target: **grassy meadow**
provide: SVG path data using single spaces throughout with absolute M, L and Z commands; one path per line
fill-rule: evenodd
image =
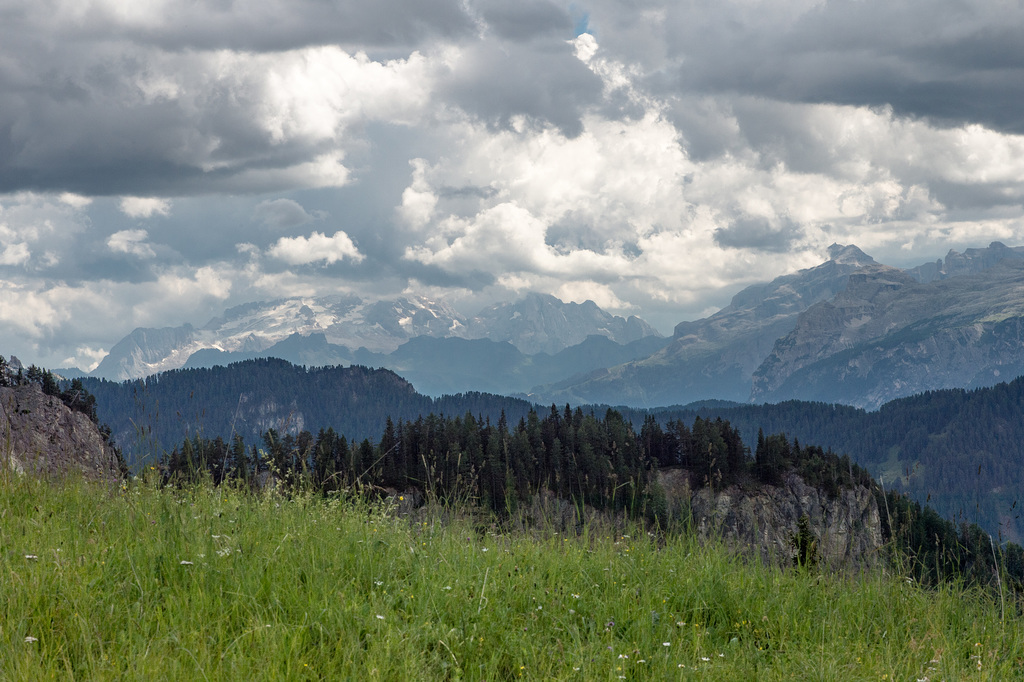
M 668 680 L 1024 680 L 1024 632 L 1019 606 L 979 590 L 960 587 L 922 588 L 890 569 L 858 574 L 782 569 L 743 561 L 715 546 L 700 546 L 687 536 L 593 527 L 571 538 L 545 529 L 506 534 L 467 515 L 429 507 L 402 519 L 388 505 L 347 497 L 255 495 L 203 485 L 185 490 L 163 489 L 141 480 L 119 488 L 83 483 L 53 485 L 14 476 L 0 480 L 0 680 L 179 680 Z

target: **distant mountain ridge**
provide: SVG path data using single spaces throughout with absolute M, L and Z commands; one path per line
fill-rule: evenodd
M 776 402 L 793 398 L 845 403 L 874 409 L 894 398 L 940 389 L 989 386 L 1024 374 L 1024 259 L 1003 260 L 982 271 L 921 283 L 902 270 L 881 266 L 852 275 L 847 289 L 833 299 L 816 304 L 801 315 L 794 330 L 777 341 L 770 355 L 754 374 L 752 399 L 757 402 Z
M 116 382 L 90 377 L 82 380 L 85 388 L 96 398 L 98 419 L 108 425 L 129 464 L 138 468 L 140 457 L 155 456 L 178 445 L 185 438 L 197 435 L 228 440 L 239 434 L 249 443 L 258 443 L 267 428 L 284 433 L 332 428 L 352 439 L 377 438 L 388 420 L 413 420 L 430 413 L 460 416 L 468 412 L 497 422 L 503 413 L 512 423 L 527 415 L 533 404 L 519 399 L 489 394 L 469 393 L 432 398 L 418 393 L 410 383 L 390 370 L 358 366 L 305 368 L 277 358 L 258 358 L 216 367 L 173 370 L 142 379 Z
M 843 290 L 850 274 L 876 262 L 856 247 L 835 244 L 829 249 L 830 259 L 818 266 L 780 277 L 766 284 L 753 285 L 736 294 L 729 305 L 708 318 L 678 324 L 671 342 L 651 356 L 612 368 L 596 371 L 583 379 L 538 387 L 535 392 L 538 398 L 557 402 L 622 404 L 648 406 L 679 404 L 708 399 L 747 401 L 750 396 L 750 377 L 771 351 L 775 340 L 794 328 L 799 314 L 818 301 L 830 298 Z
M 353 364 L 390 368 L 410 380 L 426 395 L 480 391 L 522 396 L 541 403 L 604 404 L 654 407 L 708 400 L 748 401 L 825 400 L 872 408 L 894 398 L 942 388 L 988 386 L 1024 373 L 1024 249 L 994 242 L 987 247 L 948 252 L 946 259 L 904 270 L 880 264 L 855 246 L 832 244 L 826 262 L 740 291 L 725 308 L 704 319 L 678 323 L 671 339 L 662 339 L 643 319 L 613 316 L 592 303 L 564 303 L 549 295 L 532 294 L 519 301 L 491 306 L 473 317 L 462 317 L 443 301 L 412 297 L 368 303 L 354 297 L 288 299 L 234 307 L 200 328 L 138 329 L 117 344 L 92 375 L 113 378 L 139 377 L 174 368 L 204 366 L 273 355 L 306 365 Z
M 741 290 L 727 307 L 706 319 L 678 324 L 671 342 L 651 356 L 536 388 L 531 396 L 541 402 L 601 403 L 647 407 L 687 403 L 704 399 L 769 402 L 793 399 L 830 401 L 871 408 L 895 398 L 943 388 L 990 386 L 1024 373 L 1024 249 L 993 242 L 988 248 L 949 252 L 945 260 L 906 270 L 881 265 L 854 246 L 832 245 L 826 263 Z
M 327 358 L 347 361 L 346 352 L 364 351 L 373 354 L 391 354 L 403 344 L 418 337 L 489 340 L 510 343 L 524 354 L 555 353 L 584 342 L 591 335 L 601 335 L 621 345 L 645 338 L 662 336 L 651 326 L 636 316 L 624 318 L 605 312 L 589 300 L 581 304 L 563 302 L 552 296 L 532 293 L 520 301 L 490 306 L 473 318 L 463 317 L 446 302 L 422 297 L 401 297 L 392 301 L 368 302 L 354 296 L 312 297 L 250 303 L 231 308 L 198 329 L 189 324 L 161 329 L 138 328 L 116 344 L 90 375 L 115 380 L 138 378 L 186 366 L 193 355 L 203 353 L 192 365 L 202 364 L 213 357 L 208 351 L 256 356 L 296 334 L 302 337 L 318 336 L 335 349 L 320 345 Z M 327 364 L 309 348 L 302 351 L 319 364 Z

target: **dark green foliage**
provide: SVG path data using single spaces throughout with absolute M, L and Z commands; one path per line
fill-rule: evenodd
M 432 414 L 396 424 L 387 417 L 380 441 L 349 442 L 330 428 L 313 436 L 307 431 L 282 435 L 272 428 L 263 433 L 260 448 L 247 451 L 239 435 L 230 448 L 218 437 L 211 440 L 194 435 L 162 457 L 160 466 L 165 482 L 194 480 L 209 477 L 216 485 L 229 477 L 251 482 L 254 476 L 267 471 L 286 486 L 308 485 L 324 493 L 348 486 L 376 489 L 417 490 L 445 503 L 466 501 L 483 504 L 500 514 L 543 489 L 604 509 L 624 510 L 633 515 L 644 514 L 650 497 L 658 494 L 649 487 L 654 466 L 631 427 L 617 412 L 609 410 L 602 421 L 592 414 L 561 412 L 553 407 L 545 419 L 532 410 L 511 430 L 503 414 L 496 424 L 467 412 L 464 416 L 451 418 Z M 659 503 L 664 507 L 663 491 Z
M 810 520 L 807 514 L 802 514 L 798 520 L 798 532 L 790 538 L 790 544 L 794 552 L 793 565 L 800 568 L 809 569 L 815 568 L 819 563 L 818 542 L 811 529 Z
M 1024 377 L 1008 383 L 969 391 L 959 389 L 934 391 L 889 402 L 874 413 L 843 405 L 796 401 L 767 405 L 708 405 L 650 410 L 621 410 L 625 418 L 637 423 L 653 422 L 646 430 L 680 421 L 726 419 L 753 444 L 760 428 L 765 433 L 784 434 L 848 455 L 849 459 L 878 475 L 886 473 L 886 482 L 922 502 L 929 501 L 943 518 L 965 518 L 977 523 L 1000 540 L 1024 541 L 1024 527 L 1018 502 L 1024 482 Z M 785 456 L 775 446 L 765 455 L 770 459 Z M 833 474 L 820 471 L 826 484 Z
M 891 491 L 886 493 L 876 486 L 876 496 L 881 514 L 883 538 L 888 542 L 892 542 L 907 563 L 905 567 L 909 575 L 923 584 L 934 585 L 947 580 L 962 579 L 970 583 L 1008 589 L 1020 594 L 1024 591 L 1024 548 L 1014 543 L 999 544 L 977 524 L 963 522 L 958 525 L 941 517 L 931 508 L 910 499 L 905 495 Z
M 413 420 L 428 413 L 485 415 L 494 419 L 503 411 L 515 419 L 525 416 L 533 406 L 523 400 L 477 393 L 470 393 L 433 399 L 417 393 L 409 383 L 390 371 L 356 366 L 304 368 L 278 359 L 256 359 L 208 369 L 174 370 L 140 380 L 121 383 L 89 378 L 82 382 L 97 398 L 99 418 L 109 424 L 131 460 L 138 468 L 137 458 L 148 452 L 162 452 L 175 446 L 188 434 L 200 433 L 229 440 L 239 433 L 249 444 L 260 440 L 270 421 L 279 432 L 294 434 L 303 428 L 314 433 L 331 427 L 352 439 L 377 438 L 384 431 L 386 419 Z

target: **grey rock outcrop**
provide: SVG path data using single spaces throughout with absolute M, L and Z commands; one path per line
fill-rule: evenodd
M 875 497 L 870 490 L 862 486 L 841 490 L 836 498 L 830 498 L 825 491 L 809 486 L 796 474 L 788 474 L 780 486 L 764 485 L 750 491 L 734 486 L 718 492 L 706 487 L 696 490 L 690 489 L 687 471 L 680 469 L 665 469 L 659 472 L 659 481 L 665 490 L 670 507 L 688 506 L 696 532 L 703 538 L 720 538 L 730 547 L 744 553 L 758 553 L 764 561 L 789 564 L 794 553 L 790 540 L 798 533 L 798 521 L 804 513 L 808 516 L 821 561 L 829 567 L 859 568 L 872 565 L 878 560 L 883 543 L 879 511 Z
M 5 468 L 20 473 L 30 473 L 50 478 L 62 478 L 70 474 L 80 475 L 86 479 L 114 481 L 120 477 L 120 463 L 115 452 L 103 438 L 95 424 L 84 414 L 71 410 L 58 398 L 44 394 L 38 384 L 0 388 L 0 463 Z

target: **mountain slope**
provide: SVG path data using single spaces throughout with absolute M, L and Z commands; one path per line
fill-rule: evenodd
M 901 270 L 876 265 L 850 277 L 848 288 L 832 300 L 820 302 L 801 314 L 795 329 L 777 342 L 771 353 L 754 374 L 752 400 L 773 402 L 794 398 L 840 402 L 874 409 L 893 398 L 944 388 L 989 386 L 1024 373 L 1024 259 L 1004 260 L 980 272 L 920 283 Z
M 139 380 L 114 382 L 93 378 L 82 379 L 85 388 L 96 397 L 98 418 L 109 426 L 130 465 L 138 463 L 136 458 L 143 455 L 155 456 L 180 444 L 183 439 L 196 434 L 228 441 L 235 435 L 241 435 L 250 443 L 257 443 L 266 430 L 272 428 L 281 432 L 316 431 L 332 427 L 354 439 L 377 436 L 383 431 L 387 418 L 412 420 L 432 412 L 462 415 L 468 411 L 497 421 L 504 410 L 510 421 L 526 415 L 532 405 L 525 401 L 493 395 L 467 394 L 433 399 L 417 392 L 411 384 L 391 371 L 357 366 L 306 368 L 277 359 L 262 358 L 206 369 L 177 369 Z
M 1008 247 L 1000 242 L 992 242 L 987 248 L 970 248 L 961 253 L 951 249 L 943 260 L 939 260 L 933 263 L 929 263 L 907 270 L 908 274 L 921 283 L 926 283 L 939 279 L 945 279 L 961 275 L 980 273 L 992 267 L 1004 259 L 1019 260 L 1024 259 L 1024 247 Z
M 7 386 L 0 375 L 0 471 L 7 469 L 20 473 L 32 473 L 49 478 L 59 479 L 72 474 L 94 480 L 115 481 L 122 476 L 121 463 L 117 454 L 88 415 L 71 409 L 58 397 L 45 394 L 38 383 Z
M 755 443 L 759 429 L 766 434 L 782 433 L 805 444 L 812 443 L 843 453 L 883 482 L 887 489 L 905 491 L 922 504 L 929 503 L 945 518 L 976 522 L 999 540 L 1024 541 L 1024 520 L 1020 512 L 1024 478 L 1024 376 L 1009 382 L 971 390 L 956 389 L 940 390 L 893 400 L 873 411 L 842 405 L 792 400 L 774 404 L 754 405 L 713 405 L 645 411 L 624 409 L 621 414 L 636 425 L 651 416 L 663 425 L 675 419 L 687 424 L 698 416 L 711 420 L 722 418 L 739 430 L 745 443 Z
M 582 342 L 590 335 L 604 336 L 620 344 L 624 344 L 649 336 L 661 337 L 659 333 L 644 321 L 634 316 L 625 319 L 608 313 L 589 300 L 581 304 L 563 302 L 553 296 L 533 293 L 514 303 L 503 303 L 487 307 L 471 320 L 466 338 L 486 338 L 496 341 L 507 341 L 526 354 L 546 353 L 553 354 Z
M 537 387 L 534 392 L 545 401 L 583 403 L 587 402 L 647 406 L 685 403 L 703 399 L 748 400 L 750 393 L 750 380 L 754 371 L 771 351 L 774 340 L 792 329 L 800 312 L 817 302 L 831 297 L 843 290 L 850 274 L 865 266 L 874 264 L 873 259 L 854 246 L 833 245 L 830 249 L 830 259 L 819 266 L 777 278 L 769 283 L 750 286 L 735 296 L 730 305 L 710 317 L 677 325 L 672 341 L 665 347 L 647 358 L 608 369 L 599 370 L 581 379 Z

